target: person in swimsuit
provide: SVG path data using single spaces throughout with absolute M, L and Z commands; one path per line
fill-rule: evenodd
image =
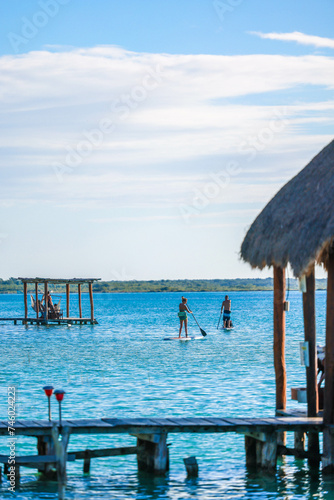
M 229 295 L 226 295 L 221 307 L 221 314 L 223 311 L 223 322 L 224 328 L 231 328 L 232 324 L 231 319 L 231 301 L 228 296 Z
M 186 298 L 182 296 L 182 301 L 179 305 L 179 312 L 178 314 L 180 321 L 179 338 L 181 338 L 181 334 L 183 325 L 184 324 L 185 331 L 186 337 L 188 337 L 187 324 L 187 312 L 191 313 L 193 311 L 190 311 L 187 305 L 187 300 Z

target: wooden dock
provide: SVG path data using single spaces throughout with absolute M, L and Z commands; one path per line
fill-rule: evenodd
M 271 433 L 282 431 L 302 431 L 306 432 L 310 431 L 321 432 L 323 428 L 323 420 L 319 417 L 289 417 L 258 418 L 214 418 L 208 417 L 196 418 L 126 418 L 80 419 L 62 420 L 62 427 L 69 429 L 69 434 L 118 434 L 122 433 L 135 434 L 184 433 L 220 433 L 233 432 L 243 434 L 253 432 Z M 51 435 L 53 423 L 46 420 L 18 420 L 15 424 L 15 435 L 35 436 Z M 8 422 L 0 420 L 0 436 L 8 435 Z
M 50 319 L 36 318 L 30 317 L 24 318 L 26 317 L 3 317 L 5 318 L 0 318 L 0 322 L 4 322 L 8 321 L 14 323 L 14 325 L 21 323 L 24 325 L 34 325 L 32 324 L 41 325 L 49 325 L 47 324 L 62 325 L 66 324 L 69 325 L 85 325 L 90 324 L 94 325 L 98 324 L 97 319 L 85 318 L 75 318 L 77 317 Z
M 159 418 L 113 418 L 91 419 L 72 419 L 62 420 L 62 424 L 45 420 L 17 420 L 10 430 L 8 421 L 0 421 L 0 436 L 7 436 L 8 440 L 21 436 L 32 436 L 37 438 L 37 455 L 15 457 L 15 470 L 16 480 L 19 481 L 20 467 L 35 468 L 47 478 L 57 478 L 59 499 L 65 499 L 66 471 L 66 463 L 78 460 L 84 460 L 83 473 L 89 473 L 91 458 L 108 457 L 124 455 L 137 455 L 138 470 L 164 475 L 169 469 L 169 450 L 167 441 L 168 435 L 176 433 L 204 434 L 211 433 L 235 433 L 244 435 L 247 467 L 259 468 L 271 473 L 276 471 L 277 455 L 294 455 L 301 458 L 320 461 L 321 457 L 310 453 L 305 448 L 305 435 L 312 436 L 319 433 L 333 430 L 324 425 L 322 417 L 290 416 L 283 416 L 256 418 L 179 417 Z M 98 435 L 100 434 L 126 434 L 136 437 L 136 446 L 102 449 L 67 450 L 69 441 L 71 435 Z M 295 432 L 295 448 L 289 448 L 285 446 L 284 436 L 286 432 Z M 4 463 L 4 471 L 8 474 L 9 455 L 0 455 L 0 463 Z M 194 470 L 198 470 L 195 458 Z

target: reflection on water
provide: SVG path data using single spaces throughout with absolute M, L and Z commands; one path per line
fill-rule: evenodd
M 275 393 L 272 354 L 272 293 L 268 292 L 231 293 L 234 330 L 227 333 L 216 329 L 223 294 L 207 293 L 189 293 L 189 300 L 199 322 L 208 334 L 206 339 L 186 343 L 161 341 L 164 336 L 174 336 L 178 329 L 177 309 L 181 294 L 97 294 L 95 304 L 99 326 L 29 326 L 1 324 L 2 352 L 0 359 L 1 418 L 5 419 L 7 414 L 7 386 L 16 385 L 18 392 L 17 412 L 19 418 L 47 418 L 47 402 L 41 387 L 51 384 L 66 391 L 63 407 L 63 418 L 178 416 L 272 416 L 274 412 Z M 68 464 L 68 485 L 66 498 L 74 500 L 99 499 L 237 499 L 311 499 L 332 500 L 334 496 L 334 482 L 316 469 L 310 469 L 305 461 L 289 457 L 279 460 L 276 477 L 247 471 L 245 467 L 244 438 L 235 434 L 213 435 L 170 435 L 170 473 L 163 477 L 155 477 L 137 472 L 136 460 L 134 456 L 91 460 L 91 475 L 85 477 L 82 472 L 83 461 Z M 290 311 L 287 315 L 286 357 L 289 387 L 305 384 L 305 369 L 299 365 L 299 341 L 303 340 L 301 296 L 298 292 L 290 292 Z M 22 487 L 13 495 L 7 491 L 7 478 L 0 486 L 0 498 L 18 498 L 24 500 L 57 498 L 57 485 L 53 482 L 40 481 L 32 469 L 22 469 Z M 131 436 L 88 436 L 71 436 L 69 451 L 135 445 L 135 438 Z M 22 296 L 0 296 L 0 316 L 22 314 Z M 317 323 L 319 344 L 325 340 L 325 293 L 317 291 Z M 196 455 L 199 465 L 199 478 L 187 479 L 183 457 Z M 36 439 L 18 437 L 17 454 L 36 454 Z M 197 333 L 197 326 L 189 318 L 190 333 Z M 0 453 L 8 453 L 4 438 L 0 443 Z M 83 307 L 89 307 L 89 297 L 83 295 Z M 57 417 L 57 406 L 53 400 L 53 419 Z M 293 443 L 293 434 L 288 439 Z

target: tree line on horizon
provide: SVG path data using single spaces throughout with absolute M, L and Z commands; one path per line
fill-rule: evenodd
M 93 291 L 97 293 L 133 293 L 156 292 L 220 292 L 243 291 L 269 291 L 273 289 L 273 278 L 249 278 L 247 279 L 238 278 L 234 279 L 205 279 L 163 280 L 100 281 L 93 284 Z M 0 279 L 0 293 L 23 293 L 23 285 L 21 281 L 16 278 L 11 278 L 7 280 Z M 287 282 L 287 287 L 291 290 L 298 290 L 298 280 L 294 278 L 290 278 Z M 51 288 L 53 292 L 60 293 L 65 293 L 65 284 L 52 284 Z M 327 288 L 327 279 L 316 279 L 316 289 L 323 290 Z M 35 293 L 35 288 L 33 284 L 28 284 L 28 293 Z M 77 286 L 71 284 L 70 288 L 71 292 L 77 292 Z M 82 292 L 88 291 L 88 287 L 82 285 Z

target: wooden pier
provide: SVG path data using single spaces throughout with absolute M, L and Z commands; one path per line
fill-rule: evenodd
M 169 445 L 167 441 L 169 435 L 177 433 L 201 434 L 214 433 L 236 433 L 245 436 L 246 465 L 274 473 L 276 469 L 277 455 L 292 455 L 309 459 L 322 458 L 311 456 L 305 448 L 305 435 L 312 436 L 321 432 L 332 430 L 324 426 L 322 417 L 283 416 L 256 418 L 199 417 L 193 418 L 173 417 L 165 418 L 113 418 L 91 419 L 72 419 L 62 420 L 62 425 L 46 420 L 17 420 L 14 426 L 16 436 L 32 436 L 37 438 L 38 455 L 33 455 L 16 457 L 16 477 L 18 481 L 20 467 L 36 468 L 47 477 L 58 477 L 59 499 L 65 498 L 66 470 L 66 463 L 80 460 L 84 460 L 83 471 L 89 473 L 91 459 L 99 457 L 108 457 L 124 455 L 137 455 L 138 470 L 164 475 L 169 469 Z M 68 451 L 68 445 L 71 435 L 92 435 L 127 434 L 135 437 L 137 441 L 135 446 L 92 450 L 88 449 Z M 300 438 L 304 436 L 302 442 L 295 439 L 295 448 L 288 448 L 281 443 L 281 435 L 286 432 L 294 432 Z M 0 436 L 6 436 L 10 439 L 7 421 L 0 421 Z M 5 473 L 8 473 L 8 455 L 0 455 L 0 463 L 5 464 Z
M 50 324 L 61 325 L 70 325 L 75 324 L 84 325 L 89 324 L 94 325 L 98 323 L 94 316 L 93 287 L 93 283 L 101 278 L 78 278 L 68 279 L 40 278 L 19 278 L 23 284 L 24 310 L 24 317 L 1 317 L 0 322 L 13 322 L 15 325 L 19 323 L 26 325 L 46 325 Z M 66 286 L 66 316 L 60 306 L 60 299 L 58 304 L 53 304 L 51 295 L 49 289 L 49 284 L 57 285 L 61 284 Z M 70 317 L 70 287 L 77 286 L 78 300 L 79 317 Z M 90 304 L 90 317 L 83 317 L 82 308 L 82 285 L 87 285 L 89 294 Z M 35 312 L 35 317 L 29 316 L 28 311 L 28 285 L 33 285 L 31 296 L 32 307 Z M 43 292 L 39 292 L 39 285 L 43 287 Z M 41 294 L 43 299 L 38 299 Z
M 44 325 L 48 324 L 61 325 L 85 325 L 89 324 L 94 325 L 99 323 L 94 317 L 93 319 L 89 318 L 75 318 L 77 317 L 48 319 L 47 321 L 42 318 L 22 317 L 3 317 L 5 318 L 0 318 L 0 322 L 13 322 L 15 326 L 16 324 L 31 325 Z

